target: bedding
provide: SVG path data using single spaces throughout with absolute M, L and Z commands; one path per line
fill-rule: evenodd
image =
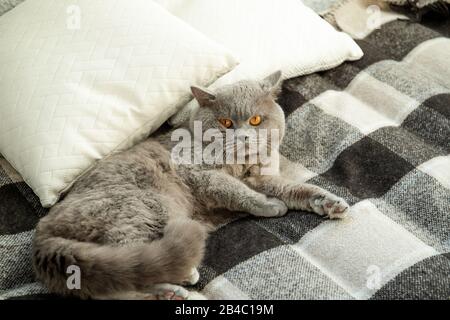
M 151 1 L 141 0 L 128 1 L 124 0 L 42 0 L 24 2 L 0 17 L 0 95 L 1 99 L 0 120 L 0 152 L 18 171 L 39 197 L 43 206 L 52 206 L 74 181 L 98 160 L 114 152 L 126 149 L 146 137 L 190 100 L 190 84 L 208 85 L 233 68 L 238 63 L 229 50 L 211 40 Z
M 393 9 L 397 11 L 403 12 L 414 19 L 419 20 L 423 18 L 423 16 L 429 15 L 433 15 L 438 18 L 450 18 L 450 0 L 417 0 L 413 1 L 403 0 L 382 0 L 390 4 Z
M 320 186 L 346 199 L 352 206 L 349 219 L 342 221 L 330 221 L 305 212 L 292 212 L 278 219 L 241 218 L 221 226 L 211 236 L 201 271 L 201 280 L 197 287 L 210 298 L 263 299 L 450 299 L 450 293 L 450 66 L 450 21 L 425 21 L 420 23 L 396 19 L 387 23 L 357 42 L 365 54 L 360 61 L 347 62 L 334 69 L 286 80 L 279 101 L 287 116 L 287 133 L 281 150 L 284 155 L 298 164 L 300 172 L 306 181 Z M 43 299 L 54 298 L 34 279 L 31 267 L 31 241 L 36 223 L 47 211 L 17 173 L 5 160 L 0 159 L 0 298 Z
M 214 88 L 248 78 L 261 79 L 276 71 L 281 69 L 284 79 L 332 68 L 347 60 L 358 60 L 362 55 L 362 51 L 346 33 L 338 32 L 299 0 L 285 0 L 281 3 L 277 0 L 153 0 L 164 6 L 167 10 L 212 39 L 230 49 L 237 57 L 240 63 L 237 67 L 214 82 L 210 88 Z M 191 113 L 198 105 L 195 100 L 191 100 L 181 111 L 171 118 L 170 123 L 176 127 L 188 120 Z
M 440 6 L 442 6 L 444 10 L 446 5 L 450 4 L 450 0 L 417 0 L 413 1 L 403 0 L 382 0 L 384 1 L 395 5 L 402 6 L 409 6 L 418 10 L 426 7 L 429 6 L 432 8 L 436 8 L 436 9 Z

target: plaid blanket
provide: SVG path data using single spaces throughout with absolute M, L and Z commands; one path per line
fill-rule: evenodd
M 358 42 L 366 55 L 359 61 L 346 63 L 334 69 L 285 81 L 279 101 L 287 116 L 287 132 L 281 151 L 287 158 L 297 163 L 306 182 L 318 185 L 346 199 L 352 206 L 349 218 L 343 221 L 325 220 L 316 215 L 303 212 L 289 212 L 286 216 L 274 219 L 242 218 L 226 224 L 212 234 L 208 242 L 207 253 L 200 270 L 202 279 L 196 287 L 210 298 L 225 299 L 450 299 L 450 77 L 450 22 L 427 22 L 391 21 Z M 33 231 L 37 221 L 48 212 L 40 206 L 37 197 L 5 160 L 0 157 L 0 298 L 51 298 L 45 288 L 34 280 L 30 256 Z

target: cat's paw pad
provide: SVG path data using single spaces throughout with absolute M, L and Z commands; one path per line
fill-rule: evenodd
M 196 268 L 192 268 L 188 279 L 184 281 L 184 284 L 187 285 L 195 285 L 199 280 L 200 276 L 198 270 Z
M 256 216 L 269 217 L 277 217 L 285 215 L 287 213 L 288 209 L 285 203 L 282 201 L 276 198 L 268 198 L 253 209 L 251 213 Z
M 332 219 L 338 219 L 345 218 L 348 212 L 350 207 L 345 200 L 336 196 L 332 195 L 322 195 L 311 199 L 310 204 L 314 212 L 320 215 L 325 215 Z
M 189 298 L 189 296 L 190 292 L 186 289 L 180 286 L 171 284 L 158 284 L 153 288 L 152 292 L 156 297 L 157 300 L 185 300 Z

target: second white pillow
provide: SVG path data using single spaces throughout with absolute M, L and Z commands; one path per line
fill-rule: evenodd
M 347 60 L 356 60 L 362 57 L 363 53 L 359 47 L 347 34 L 338 32 L 329 24 L 299 0 L 167 0 L 155 0 L 173 14 L 179 17 L 212 39 L 222 44 L 229 49 L 239 58 L 240 65 L 219 79 L 210 87 L 213 88 L 247 78 L 262 78 L 279 69 L 283 71 L 284 79 L 328 69 L 336 66 Z M 173 125 L 179 125 L 189 118 L 191 110 L 198 106 L 194 100 L 170 120 Z

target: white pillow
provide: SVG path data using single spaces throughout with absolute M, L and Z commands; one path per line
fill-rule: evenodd
M 97 160 L 115 151 L 126 149 L 147 136 L 190 100 L 190 84 L 208 85 L 235 66 L 236 62 L 229 52 L 149 0 L 40 0 L 24 2 L 0 18 L 0 152 L 19 172 L 40 198 L 42 205 L 46 207 L 53 205 L 64 191 Z
M 262 78 L 279 69 L 283 71 L 284 79 L 332 68 L 347 60 L 356 60 L 362 57 L 363 53 L 356 43 L 345 33 L 338 32 L 329 24 L 299 0 L 155 0 L 172 13 L 185 21 L 212 39 L 222 44 L 228 48 L 238 57 L 240 64 L 234 70 L 215 82 L 212 88 L 247 78 L 257 79 Z M 170 120 L 173 125 L 179 125 L 187 119 L 192 109 L 198 106 L 194 100 Z

